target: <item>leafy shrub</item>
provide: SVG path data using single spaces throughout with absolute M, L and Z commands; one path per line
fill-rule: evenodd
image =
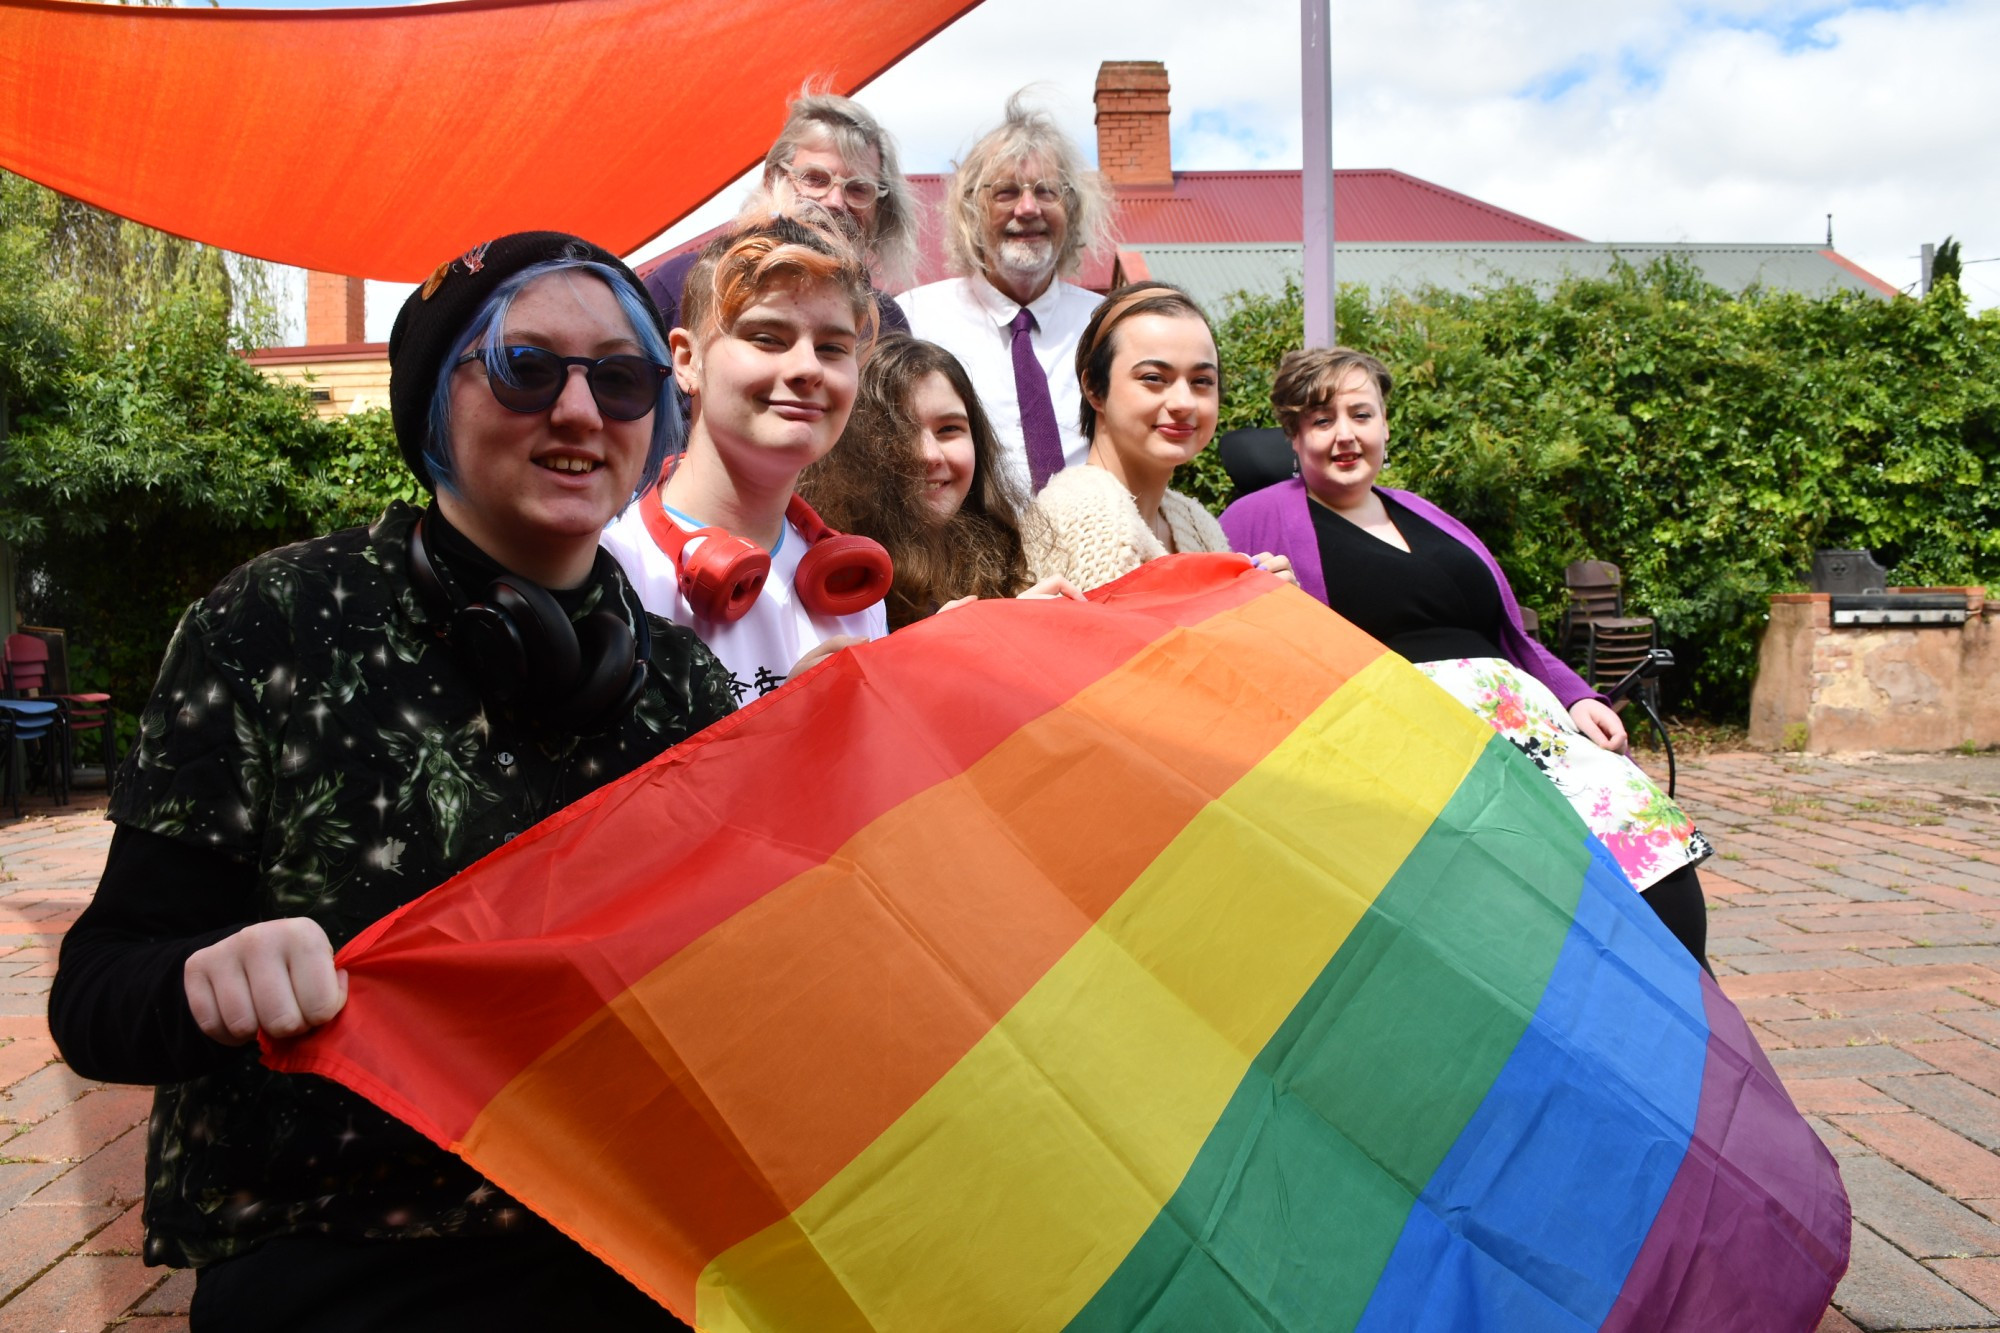
M 269 328 L 219 254 L 123 223 L 0 172 L 0 534 L 14 560 L 17 611 L 24 622 L 61 625 L 69 632 L 74 684 L 113 692 L 127 727 L 150 688 L 168 637 L 182 610 L 245 558 L 271 546 L 372 518 L 390 498 L 417 493 L 396 449 L 386 411 L 322 422 L 301 387 L 266 380 L 236 352 L 243 339 Z M 128 283 L 102 270 L 123 262 Z

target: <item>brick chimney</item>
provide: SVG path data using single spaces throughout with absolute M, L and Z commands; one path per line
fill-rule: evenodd
M 319 345 L 357 343 L 365 341 L 365 284 L 364 279 L 308 270 L 306 301 L 306 345 Z
M 1108 61 L 1101 63 L 1094 94 L 1100 175 L 1110 185 L 1172 186 L 1169 125 L 1169 78 L 1163 61 Z

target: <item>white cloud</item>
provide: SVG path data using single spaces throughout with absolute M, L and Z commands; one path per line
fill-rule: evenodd
M 1957 234 L 1968 260 L 2000 255 L 2000 158 L 1989 67 L 2000 46 L 2000 5 L 1984 0 L 1851 4 L 1836 0 L 1623 0 L 1415 0 L 1373 5 L 1335 5 L 1335 164 L 1397 168 L 1595 240 L 1817 241 L 1832 211 L 1838 250 L 1895 286 L 1915 282 L 1919 243 Z M 1170 68 L 1176 165 L 1185 169 L 1299 165 L 1299 9 L 1287 0 L 1247 0 L 1224 9 L 1196 0 L 1154 0 L 1142 9 L 1069 0 L 1006 0 L 975 9 L 858 94 L 898 137 L 908 170 L 941 170 L 997 117 L 1007 94 L 1028 83 L 1088 151 L 1094 143 L 1091 95 L 1100 60 L 1160 59 Z M 640 254 L 646 256 L 727 218 L 748 186 L 746 179 Z M 1967 288 L 1979 306 L 2000 305 L 2000 262 L 1967 269 Z M 373 284 L 370 336 L 385 336 L 400 296 Z
M 1956 233 L 1969 259 L 2000 255 L 2000 171 L 1988 67 L 2000 44 L 2000 6 L 1976 1 L 1895 7 L 1750 0 L 1698 5 L 1658 0 L 1406 0 L 1398 5 L 1335 5 L 1335 164 L 1398 168 L 1596 240 L 1807 241 L 1822 238 L 1830 210 L 1840 251 L 1896 286 L 1915 282 L 1918 244 Z M 1065 124 L 1087 147 L 1093 140 L 1089 94 L 1101 59 L 1163 59 L 1170 69 L 1178 167 L 1298 165 L 1298 7 L 1259 0 L 1222 10 L 1190 0 L 1156 0 L 1139 26 L 1126 6 L 1079 14 L 1073 0 L 1013 0 L 975 10 L 860 94 L 899 136 L 912 169 L 937 169 L 993 119 L 1009 90 L 1039 79 Z M 2000 264 L 1968 268 L 1968 286 L 1980 305 L 2000 304 Z

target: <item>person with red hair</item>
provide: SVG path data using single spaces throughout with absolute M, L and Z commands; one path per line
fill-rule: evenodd
M 887 633 L 882 600 L 891 582 L 888 557 L 875 542 L 832 533 L 795 493 L 800 472 L 835 448 L 855 400 L 862 359 L 876 332 L 876 308 L 864 262 L 838 238 L 782 216 L 718 238 L 705 247 L 682 292 L 681 324 L 669 334 L 674 376 L 691 409 L 687 450 L 669 466 L 668 476 L 605 531 L 604 545 L 628 571 L 648 610 L 694 630 L 730 670 L 738 699 L 760 696 L 840 648 Z

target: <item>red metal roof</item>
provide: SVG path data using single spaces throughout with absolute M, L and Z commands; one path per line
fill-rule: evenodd
M 1118 246 L 1172 243 L 1300 242 L 1303 224 L 1299 171 L 1176 171 L 1173 187 L 1120 187 L 1115 194 L 1114 237 Z M 1582 238 L 1395 170 L 1336 170 L 1334 174 L 1337 242 L 1531 242 L 1578 241 Z M 926 223 L 917 283 L 947 277 L 938 208 L 949 177 L 928 172 L 907 177 Z M 1078 281 L 1100 291 L 1110 283 L 1114 257 L 1107 253 L 1088 262 Z M 685 243 L 669 253 L 677 254 L 705 243 L 714 231 Z

